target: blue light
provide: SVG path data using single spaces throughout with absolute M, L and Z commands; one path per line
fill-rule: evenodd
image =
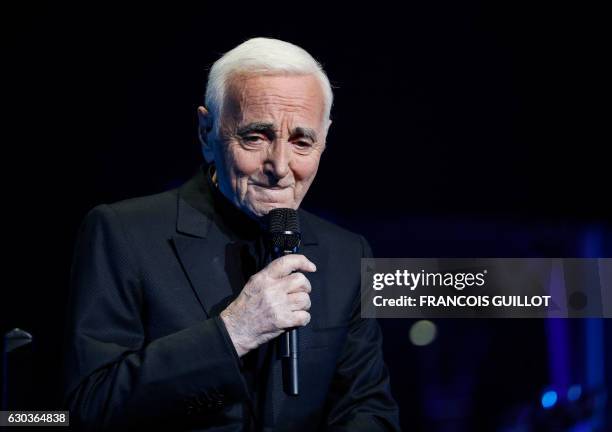
M 573 385 L 568 389 L 567 394 L 567 396 L 568 400 L 572 401 L 576 401 L 580 398 L 582 391 L 582 389 L 580 385 Z
M 556 391 L 550 390 L 552 391 L 547 391 L 542 395 L 541 402 L 543 408 L 548 409 L 552 408 L 556 403 L 558 398 Z

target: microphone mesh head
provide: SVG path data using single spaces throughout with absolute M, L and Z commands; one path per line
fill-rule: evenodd
M 272 246 L 284 250 L 291 250 L 299 245 L 300 237 L 300 231 L 298 215 L 296 210 L 288 208 L 277 208 L 271 210 L 268 215 L 269 223 L 269 233 L 271 238 Z
M 268 215 L 269 219 L 269 233 L 280 233 L 288 231 L 296 232 L 300 232 L 298 215 L 296 210 L 288 208 L 277 208 L 271 210 Z

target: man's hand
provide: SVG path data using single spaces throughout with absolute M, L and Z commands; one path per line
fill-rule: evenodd
M 309 323 L 310 319 L 309 309 L 311 305 L 309 294 L 311 290 L 310 282 L 301 272 L 316 272 L 316 266 L 303 255 L 297 254 L 291 254 L 279 258 L 271 262 L 263 269 L 251 277 L 237 298 L 220 314 L 240 358 L 249 351 L 278 336 L 288 328 L 304 326 Z

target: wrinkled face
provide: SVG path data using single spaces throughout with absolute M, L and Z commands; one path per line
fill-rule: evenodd
M 298 208 L 316 175 L 321 155 L 325 147 L 325 140 L 329 123 L 324 117 L 324 97 L 320 82 L 315 76 L 308 75 L 294 76 L 251 76 L 234 77 L 227 90 L 220 122 L 219 138 L 213 150 L 219 185 L 222 193 L 244 212 L 256 219 L 267 214 L 273 208 Z

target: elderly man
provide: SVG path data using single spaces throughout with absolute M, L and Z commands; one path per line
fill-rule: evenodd
M 272 259 L 263 235 L 267 214 L 274 208 L 298 209 L 317 172 L 329 128 L 332 93 L 328 79 L 318 63 L 304 49 L 280 40 L 257 38 L 242 43 L 219 59 L 210 70 L 205 107 L 198 107 L 200 137 L 206 164 L 181 189 L 96 207 L 87 216 L 79 232 L 73 265 L 66 373 L 65 400 L 73 422 L 92 429 L 150 425 L 171 430 L 385 431 L 398 429 L 398 409 L 390 393 L 388 372 L 382 358 L 380 330 L 375 320 L 360 318 L 360 258 L 371 255 L 366 240 L 299 209 L 302 238 L 300 253 Z M 288 396 L 283 390 L 283 377 L 277 337 L 290 328 L 300 328 L 299 396 Z

